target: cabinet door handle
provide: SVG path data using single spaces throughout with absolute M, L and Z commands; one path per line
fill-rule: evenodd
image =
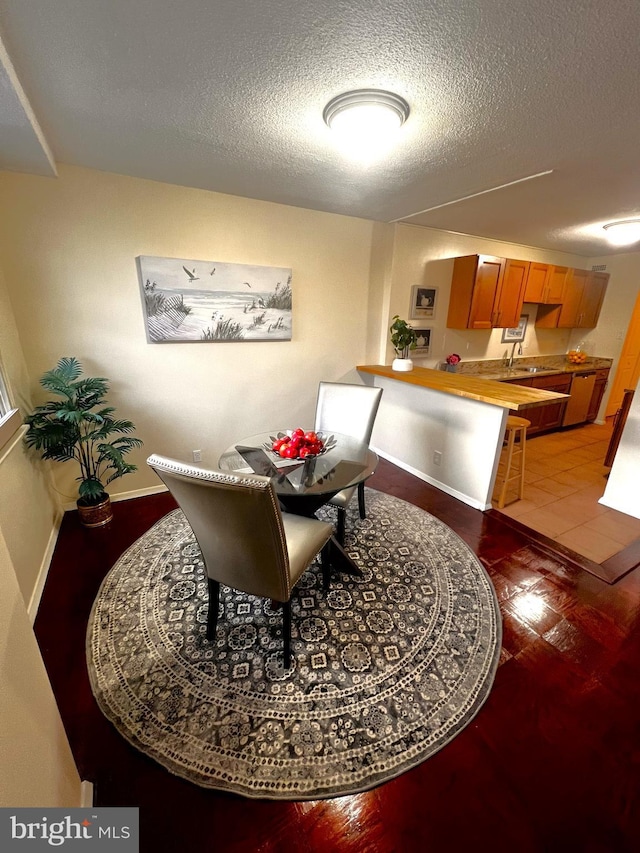
M 501 312 L 498 312 L 497 311 L 495 324 L 498 328 L 500 325 Z

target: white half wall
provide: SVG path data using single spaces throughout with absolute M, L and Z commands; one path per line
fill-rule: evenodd
M 370 444 L 381 456 L 470 506 L 484 511 L 491 508 L 491 500 L 508 411 L 500 407 L 381 377 L 362 375 L 364 382 L 384 389 Z M 442 454 L 438 465 L 434 459 L 434 453 Z

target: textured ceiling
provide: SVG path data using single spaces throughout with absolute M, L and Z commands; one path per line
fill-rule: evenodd
M 610 249 L 601 237 L 603 222 L 640 215 L 640 109 L 640 3 L 636 0 L 474 0 L 314 0 L 134 0 L 0 0 L 0 34 L 6 53 L 0 50 L 0 168 L 51 175 L 61 163 L 384 221 L 398 220 L 591 256 L 629 249 Z M 375 166 L 361 167 L 342 157 L 321 118 L 325 103 L 338 93 L 360 87 L 388 88 L 407 99 L 412 110 L 393 151 Z M 552 173 L 514 184 L 525 177 L 548 171 Z

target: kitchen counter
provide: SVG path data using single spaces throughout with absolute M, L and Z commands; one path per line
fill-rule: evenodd
M 482 510 L 489 510 L 509 411 L 548 406 L 566 399 L 567 395 L 531 387 L 514 385 L 485 378 L 418 367 L 409 372 L 396 372 L 386 365 L 362 365 L 357 368 L 362 383 L 384 389 L 370 444 L 379 455 L 472 507 Z
M 363 365 L 356 367 L 358 371 L 418 386 L 516 411 L 550 404 L 567 397 L 567 395 L 524 386 L 505 384 L 505 380 L 540 375 L 525 371 L 507 372 L 503 371 L 490 374 L 477 374 L 453 373 L 426 368 L 414 367 L 412 371 L 406 372 L 393 371 L 389 365 Z M 549 373 L 561 371 L 550 369 Z
M 581 364 L 574 364 L 567 362 L 563 356 L 541 356 L 515 360 L 511 368 L 506 367 L 501 360 L 491 360 L 471 362 L 463 362 L 459 365 L 458 374 L 469 377 L 490 379 L 501 382 L 509 381 L 542 375 L 573 374 L 577 372 L 605 369 L 611 369 L 612 359 L 606 358 L 591 357 Z

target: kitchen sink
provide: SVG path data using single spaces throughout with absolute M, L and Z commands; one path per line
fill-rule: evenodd
M 528 373 L 536 373 L 546 371 L 558 370 L 557 369 L 549 366 L 531 366 L 527 367 L 518 368 Z

